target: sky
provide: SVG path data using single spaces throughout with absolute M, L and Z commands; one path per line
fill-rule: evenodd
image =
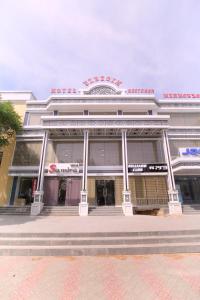
M 159 98 L 165 92 L 173 92 L 200 93 L 200 0 L 0 0 L 0 90 L 30 90 L 41 100 L 48 97 L 51 88 L 83 88 L 83 81 L 95 75 L 109 75 L 119 79 L 123 82 L 122 88 L 154 88 Z

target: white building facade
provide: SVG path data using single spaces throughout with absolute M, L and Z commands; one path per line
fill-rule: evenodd
M 136 210 L 153 207 L 158 208 L 167 206 L 171 214 L 182 214 L 182 204 L 200 204 L 200 101 L 197 94 L 166 94 L 164 99 L 156 99 L 153 89 L 120 89 L 121 81 L 101 76 L 85 81 L 85 89 L 52 89 L 52 95 L 46 100 L 35 100 L 27 101 L 27 108 L 25 116 L 23 131 L 18 135 L 12 165 L 9 170 L 9 175 L 13 177 L 13 186 L 8 205 L 31 205 L 31 213 L 35 215 L 40 214 L 44 205 L 51 206 L 79 206 L 79 215 L 87 217 L 89 207 L 104 206 L 121 206 L 125 216 L 132 216 Z

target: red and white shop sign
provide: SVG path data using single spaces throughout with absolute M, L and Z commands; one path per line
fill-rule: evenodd
M 94 83 L 100 83 L 104 82 L 111 83 L 117 86 L 118 88 L 122 83 L 123 82 L 113 77 L 109 76 L 95 76 L 90 78 L 89 78 L 82 83 L 86 86 L 88 86 Z
M 55 175 L 65 174 L 72 173 L 79 173 L 79 163 L 50 163 L 48 167 L 48 174 Z
M 200 98 L 200 94 L 184 93 L 167 93 L 163 94 L 164 98 L 169 98 L 174 99 L 179 98 L 177 99 L 182 98 L 187 98 L 185 99 L 191 98 L 195 99 L 196 98 Z

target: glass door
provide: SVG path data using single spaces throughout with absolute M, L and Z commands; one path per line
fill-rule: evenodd
M 115 205 L 114 188 L 114 180 L 96 180 L 96 201 L 98 206 L 104 206 Z

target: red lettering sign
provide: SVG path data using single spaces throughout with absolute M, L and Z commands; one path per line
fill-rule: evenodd
M 76 94 L 77 92 L 78 91 L 74 88 L 52 88 L 51 91 L 52 94 Z
M 154 94 L 154 89 L 145 89 L 141 88 L 143 89 L 135 88 L 129 88 L 127 91 L 128 94 Z
M 56 164 L 53 164 L 49 165 L 49 173 L 55 173 L 56 171 Z
M 100 75 L 102 76 L 97 76 L 90 78 L 83 82 L 84 85 L 88 87 L 90 85 L 93 83 L 101 81 L 99 82 L 109 82 L 114 84 L 119 87 L 122 83 L 122 81 L 115 79 L 117 78 L 113 78 L 110 76 L 106 76 Z
M 167 98 L 174 99 L 191 99 L 189 98 L 195 99 L 200 98 L 200 94 L 186 93 L 167 93 L 163 94 L 163 96 L 166 100 Z

